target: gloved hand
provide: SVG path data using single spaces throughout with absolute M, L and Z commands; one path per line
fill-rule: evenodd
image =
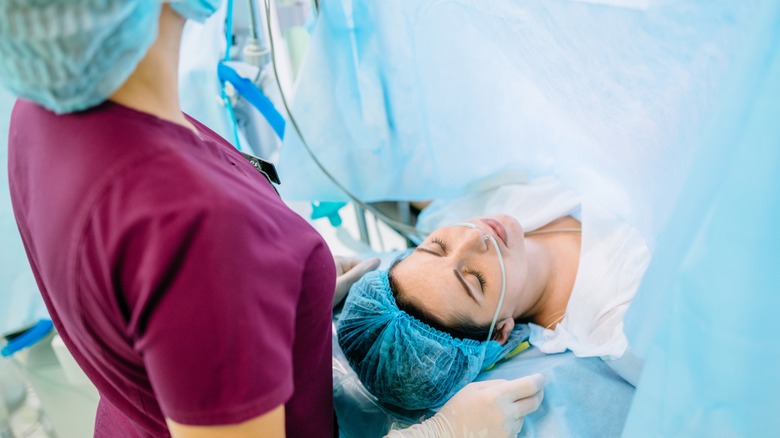
M 334 256 L 334 260 L 337 268 L 337 277 L 333 305 L 334 307 L 344 299 L 352 285 L 368 272 L 378 268 L 381 260 L 376 258 L 364 260 L 339 256 Z
M 441 409 L 437 414 L 422 423 L 403 430 L 391 431 L 386 438 L 461 438 L 480 437 L 515 438 L 522 428 L 524 417 L 537 409 L 541 404 L 543 397 L 544 378 L 540 373 L 513 380 L 494 380 L 471 383 L 454 395 Z

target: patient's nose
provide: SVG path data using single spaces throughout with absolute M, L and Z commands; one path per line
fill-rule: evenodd
M 464 249 L 469 249 L 483 252 L 488 250 L 488 246 L 489 235 L 479 228 L 467 228 L 464 233 L 462 243 Z

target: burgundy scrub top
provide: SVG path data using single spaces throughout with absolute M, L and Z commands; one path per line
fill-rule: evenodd
M 333 435 L 331 364 L 331 308 L 336 274 L 332 256 L 319 234 L 281 201 L 267 180 L 227 142 L 192 118 L 199 135 L 179 125 L 110 102 L 84 112 L 59 116 L 31 102 L 19 100 L 13 110 L 9 142 L 9 176 L 14 212 L 39 287 L 58 332 L 101 395 L 94 434 L 99 437 L 168 437 L 165 417 L 187 425 L 215 425 L 243 422 L 284 404 L 288 437 L 317 437 Z

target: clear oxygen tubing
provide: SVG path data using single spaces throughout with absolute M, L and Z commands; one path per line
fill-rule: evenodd
M 506 272 L 502 254 L 495 238 L 490 233 L 486 232 L 483 228 L 471 223 L 464 222 L 455 224 L 457 226 L 463 226 L 469 228 L 478 230 L 482 232 L 485 240 L 490 240 L 497 253 L 498 260 L 501 273 L 501 291 L 498 303 L 491 322 L 487 338 L 487 341 L 492 340 L 494 330 L 501 307 L 502 307 L 505 295 L 506 285 Z
M 430 233 L 421 231 L 413 227 L 394 220 L 388 217 L 372 206 L 367 204 L 362 201 L 335 178 L 322 164 L 311 149 L 290 109 L 279 79 L 276 62 L 276 53 L 273 35 L 271 31 L 271 21 L 270 0 L 264 0 L 267 29 L 269 34 L 269 41 L 271 52 L 271 62 L 274 72 L 274 77 L 279 88 L 281 99 L 290 121 L 294 128 L 307 152 L 320 170 L 329 179 L 356 204 L 380 218 L 386 223 L 409 240 L 418 244 Z
M 558 233 L 577 233 L 581 232 L 581 228 L 560 228 L 558 229 L 538 230 L 527 232 L 523 235 L 526 237 L 530 237 L 538 235 Z
M 222 83 L 221 98 L 228 112 L 231 122 L 235 146 L 240 152 L 242 149 L 238 129 L 238 125 L 232 103 L 225 89 L 226 85 Z M 225 34 L 226 44 L 223 62 L 226 62 L 230 60 L 230 50 L 232 46 L 233 16 L 233 0 L 227 0 L 227 12 L 225 22 Z
M 491 234 L 487 232 L 481 227 L 475 224 L 467 222 L 454 224 L 457 226 L 462 226 L 483 231 L 485 240 L 490 240 L 497 254 L 501 275 L 502 285 L 499 300 L 491 322 L 488 334 L 487 341 L 492 340 L 493 334 L 499 313 L 504 301 L 506 286 L 506 271 L 502 253 L 496 240 Z M 527 232 L 524 235 L 528 237 L 539 235 L 558 233 L 577 233 L 581 232 L 581 228 L 562 228 L 558 229 L 540 230 Z

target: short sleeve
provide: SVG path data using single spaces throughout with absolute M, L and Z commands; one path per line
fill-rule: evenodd
M 168 199 L 164 206 L 116 220 L 124 224 L 111 248 L 116 278 L 125 305 L 127 336 L 142 359 L 156 398 L 164 415 L 180 423 L 192 425 L 209 425 L 237 423 L 261 415 L 286 402 L 293 393 L 292 356 L 297 301 L 300 294 L 304 255 L 294 253 L 285 244 L 272 219 L 256 214 L 256 210 L 236 200 L 206 195 L 202 198 Z

